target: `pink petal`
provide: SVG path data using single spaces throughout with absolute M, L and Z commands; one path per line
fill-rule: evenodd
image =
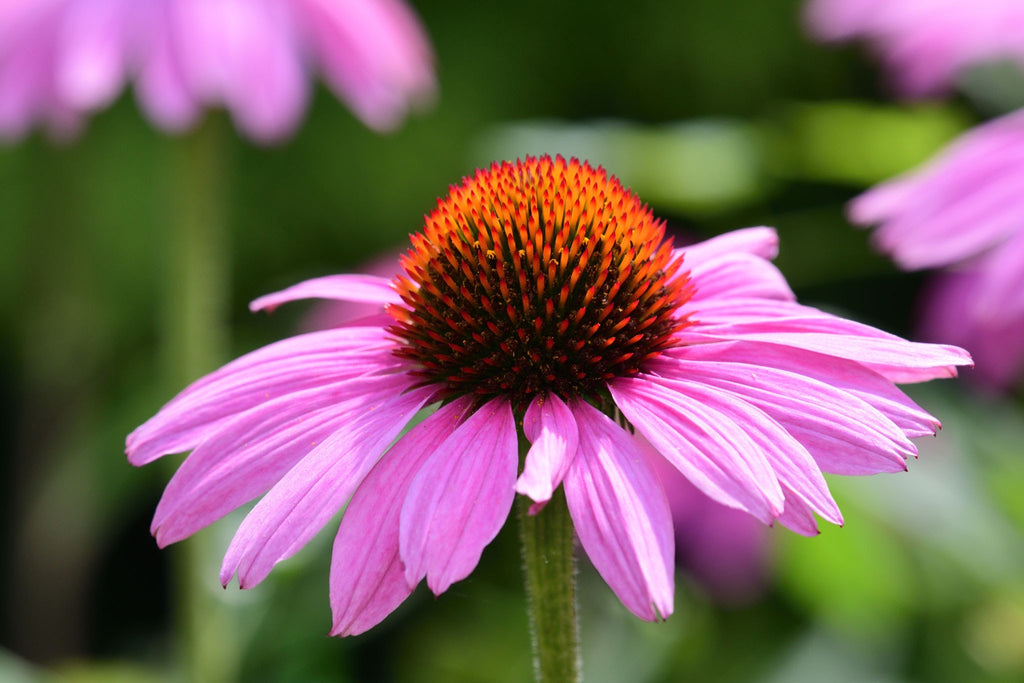
M 858 196 L 847 205 L 847 215 L 850 221 L 862 227 L 867 227 L 871 224 L 882 222 L 892 213 L 897 210 L 914 195 L 914 185 L 911 177 L 905 177 L 896 178 L 877 186 Z
M 998 243 L 1019 229 L 1018 217 L 1022 204 L 1018 190 L 1022 174 L 1019 168 L 1009 169 L 1000 175 L 997 169 L 989 168 L 984 179 L 973 185 L 965 184 L 958 188 L 958 193 L 936 206 L 930 206 L 927 212 L 904 207 L 899 215 L 889 219 L 875 234 L 874 238 L 881 250 L 890 253 L 902 268 L 909 270 L 948 265 L 975 255 Z M 937 192 L 942 190 L 934 187 L 921 187 L 922 191 Z M 1024 157 L 1024 149 L 1017 154 Z
M 332 635 L 354 635 L 365 631 L 379 623 L 410 595 L 413 589 L 406 580 L 399 550 L 400 512 L 414 477 L 444 440 L 454 432 L 472 402 L 467 398 L 460 398 L 440 409 L 398 440 L 369 473 L 352 498 L 342 518 L 332 554 L 330 599 L 333 615 Z
M 306 409 L 312 409 L 325 402 L 334 402 L 345 397 L 353 381 L 363 375 L 382 373 L 397 367 L 389 353 L 380 353 L 346 360 L 363 362 L 332 363 L 330 358 L 314 358 L 288 364 L 278 363 L 271 367 L 234 374 L 215 384 L 200 388 L 172 402 L 140 429 L 152 432 L 143 439 L 134 433 L 128 438 L 136 438 L 128 449 L 129 461 L 136 465 L 145 464 L 166 453 L 190 450 L 223 426 L 223 420 L 281 398 L 289 399 Z
M 882 223 L 873 237 L 881 249 L 890 253 L 903 268 L 912 269 L 949 265 L 978 255 L 1019 231 L 1019 216 L 1024 200 L 1018 191 L 1024 169 L 1024 114 L 1014 113 L 978 126 L 962 136 L 922 167 L 871 189 L 851 202 L 848 209 L 852 221 L 863 224 Z
M 834 524 L 842 524 L 842 517 L 816 461 L 802 443 L 787 430 L 789 425 L 775 421 L 781 418 L 795 421 L 806 420 L 812 426 L 839 433 L 839 438 L 848 436 L 848 431 L 829 427 L 828 423 L 816 424 L 803 416 L 812 412 L 815 418 L 828 410 L 813 410 L 813 401 L 793 398 L 794 388 L 807 388 L 798 383 L 796 387 L 790 382 L 795 376 L 786 377 L 781 373 L 763 379 L 757 375 L 761 370 L 732 372 L 724 364 L 678 363 L 673 374 L 674 379 L 656 378 L 649 379 L 690 398 L 723 415 L 745 432 L 767 459 L 780 484 L 821 516 Z M 792 418 L 780 410 L 764 411 L 772 407 L 771 394 L 776 395 L 779 406 L 803 412 Z M 813 387 L 819 390 L 812 398 L 836 398 L 835 392 L 827 392 L 828 387 Z M 772 387 L 772 391 L 762 390 L 761 380 Z M 732 381 L 718 382 L 714 380 L 723 376 Z M 792 500 L 787 495 L 784 505 L 789 506 Z M 739 384 L 744 380 L 753 386 Z M 770 394 L 766 401 L 763 394 Z
M 405 566 L 406 580 L 411 587 L 426 575 L 428 585 L 435 594 L 441 594 L 453 583 L 467 576 L 477 564 L 484 548 L 497 534 L 507 517 L 512 505 L 518 460 L 517 435 L 510 405 L 505 399 L 494 399 L 475 411 L 436 450 L 414 479 L 401 511 L 400 530 L 400 547 Z
M 153 0 L 136 4 L 135 48 L 137 52 L 137 75 L 135 81 L 135 91 L 141 107 L 159 128 L 173 132 L 183 131 L 195 123 L 201 109 L 200 96 L 187 81 L 178 45 L 173 36 L 186 32 L 187 27 L 181 25 L 175 6 L 168 0 Z
M 369 126 L 379 130 L 389 130 L 398 124 L 410 103 L 430 99 L 435 89 L 432 53 L 424 31 L 408 6 L 395 0 L 365 0 L 358 2 L 338 3 L 327 0 L 296 0 L 297 7 L 304 22 L 312 52 L 321 67 L 325 80 L 334 92 L 349 105 L 353 112 Z
M 916 455 L 916 449 L 900 429 L 877 410 L 859 398 L 813 379 L 789 372 L 739 363 L 708 361 L 688 361 L 673 359 L 658 365 L 659 373 L 672 378 L 685 379 L 712 385 L 728 392 L 768 414 L 808 449 L 822 470 L 836 474 L 857 475 L 906 470 L 905 457 Z
M 5 39 L 0 57 L 0 136 L 7 138 L 18 138 L 27 133 L 36 118 L 42 118 L 49 107 L 55 104 L 50 70 L 53 58 L 52 53 L 55 42 L 55 25 L 58 14 L 52 3 L 33 7 L 23 6 L 13 11 L 2 37 Z
M 553 394 L 535 396 L 525 413 L 523 425 L 525 435 L 532 445 L 526 457 L 524 469 L 515 486 L 516 492 L 530 497 L 536 502 L 530 509 L 530 514 L 536 514 L 551 497 L 554 491 L 561 482 L 576 453 L 578 444 L 578 432 L 572 412 L 559 397 Z
M 131 42 L 128 33 L 132 27 L 132 6 L 124 0 L 73 0 L 65 4 L 66 8 L 60 20 L 60 31 L 56 44 L 55 82 L 61 99 L 76 109 L 97 109 L 110 103 L 122 88 L 126 80 Z
M 696 361 L 719 361 L 743 363 L 756 367 L 768 367 L 800 374 L 856 396 L 878 410 L 911 437 L 935 434 L 940 425 L 938 421 L 909 398 L 888 379 L 857 362 L 815 352 L 767 343 L 736 341 L 678 346 L 666 352 L 665 357 L 675 357 Z
M 301 335 L 277 342 L 241 357 L 193 383 L 167 404 L 153 417 L 130 434 L 125 442 L 128 459 L 133 465 L 143 465 L 164 455 L 194 448 L 220 422 L 279 395 L 300 391 L 368 373 L 386 370 L 394 366 L 396 358 L 390 353 L 395 343 L 387 339 L 383 329 L 378 327 L 350 327 Z
M 760 299 L 702 301 L 699 310 L 699 326 L 685 330 L 679 335 L 680 343 L 687 343 L 687 335 L 694 334 L 696 339 L 712 335 L 720 339 L 742 340 L 780 344 L 857 361 L 895 382 L 903 383 L 923 381 L 936 378 L 957 376 L 956 366 L 971 364 L 970 357 L 963 349 L 951 346 L 910 342 L 872 327 L 789 302 Z
M 285 475 L 250 512 L 237 530 L 223 561 L 220 577 L 225 586 L 237 572 L 241 588 L 249 588 L 263 580 L 275 564 L 291 556 L 307 543 L 346 502 L 387 447 L 411 418 L 427 402 L 434 390 L 430 388 L 420 388 L 398 395 L 368 399 L 352 409 L 352 418 L 339 430 L 319 444 Z
M 383 375 L 340 382 L 285 396 L 262 404 L 227 421 L 200 443 L 179 468 L 165 490 L 152 522 L 152 531 L 161 546 L 181 540 L 270 489 L 287 471 L 325 439 L 337 431 L 371 400 L 392 397 L 406 389 L 413 382 L 401 375 Z
M 777 517 L 777 521 L 790 530 L 805 536 L 817 536 L 820 532 L 814 514 L 810 506 L 784 485 L 784 490 L 786 494 L 786 506 L 782 513 Z M 837 524 L 842 524 L 841 518 Z
M 887 66 L 889 79 L 901 95 L 909 97 L 931 96 L 944 93 L 953 85 L 958 74 L 971 65 L 1000 59 L 1023 60 L 1024 52 L 1020 47 L 1024 33 L 1024 7 L 1014 0 L 987 0 L 983 2 L 966 2 L 958 0 L 813 0 L 807 6 L 807 23 L 812 33 L 824 40 L 864 39 Z
M 682 255 L 686 266 L 692 268 L 702 263 L 728 254 L 739 253 L 746 253 L 766 259 L 773 259 L 777 256 L 779 240 L 775 229 L 767 227 L 752 227 L 729 232 L 696 244 L 674 250 L 675 255 Z
M 777 299 L 785 301 L 795 301 L 795 297 L 784 277 L 772 264 L 758 256 L 746 253 L 731 253 L 700 262 L 691 268 L 690 277 L 696 287 L 696 291 L 691 300 L 696 305 L 707 298 L 726 297 L 744 297 Z
M 673 611 L 673 581 L 674 543 L 670 509 L 658 477 L 639 448 L 627 432 L 589 404 L 576 399 L 571 407 L 579 429 L 579 452 L 572 462 L 564 482 L 567 504 L 582 546 L 597 570 L 627 608 L 639 617 L 651 621 L 667 618 Z
M 978 271 L 979 276 L 975 284 L 972 318 L 994 324 L 1024 319 L 1024 247 L 1024 229 L 995 249 L 970 264 L 966 269 Z
M 662 386 L 647 379 L 614 379 L 608 385 L 615 403 L 634 427 L 672 464 L 707 495 L 721 504 L 747 511 L 768 525 L 782 511 L 785 498 L 778 481 L 763 452 L 751 439 L 745 429 L 717 411 L 682 393 Z
M 270 142 L 282 139 L 296 127 L 305 109 L 307 86 L 289 6 L 273 2 L 243 0 L 179 0 L 181 24 L 187 32 L 187 39 L 178 43 L 187 81 L 207 104 L 222 104 L 228 108 L 241 129 L 258 142 Z
M 1002 315 L 990 315 L 977 307 L 984 298 L 980 291 L 986 288 L 989 272 L 983 268 L 978 270 L 970 269 L 943 273 L 933 278 L 927 289 L 919 326 L 924 337 L 956 344 L 970 350 L 977 362 L 974 371 L 968 375 L 969 379 L 993 390 L 1009 390 L 1024 371 L 1024 316 Z
M 257 298 L 250 305 L 250 311 L 272 310 L 283 303 L 310 298 L 319 298 L 362 303 L 397 304 L 403 303 L 401 298 L 392 286 L 391 280 L 377 276 L 352 274 L 340 274 L 307 280 L 280 291 Z

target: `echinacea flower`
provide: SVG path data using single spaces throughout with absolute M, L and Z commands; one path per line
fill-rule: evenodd
M 230 111 L 239 129 L 259 142 L 279 140 L 294 131 L 306 107 L 310 89 L 307 72 L 318 69 L 331 89 L 371 128 L 383 130 L 396 126 L 410 106 L 429 99 L 435 88 L 430 44 L 412 10 L 399 0 L 83 0 L 12 0 L 0 3 L 0 137 L 19 138 L 37 121 L 64 135 L 74 133 L 88 114 L 109 104 L 130 80 L 144 112 L 162 129 L 179 132 L 194 125 L 204 106 L 221 105 Z
M 909 438 L 934 433 L 939 424 L 893 384 L 953 376 L 970 358 L 958 348 L 909 342 L 879 330 L 797 304 L 782 275 L 766 260 L 776 252 L 776 234 L 768 228 L 743 229 L 679 251 L 664 239 L 664 223 L 615 179 L 585 163 L 546 157 L 493 165 L 449 189 L 402 258 L 403 276 L 336 275 L 307 281 L 253 301 L 252 309 L 270 309 L 292 300 L 314 297 L 380 303 L 387 315 L 286 339 L 242 357 L 192 384 L 127 438 L 128 459 L 139 466 L 168 453 L 192 451 L 170 481 L 151 525 L 160 546 L 181 540 L 262 494 L 237 530 L 224 558 L 220 580 L 251 588 L 306 544 L 340 509 L 345 508 L 334 544 L 330 593 L 334 635 L 358 634 L 381 621 L 424 579 L 435 595 L 467 576 L 506 521 L 516 493 L 530 497 L 537 515 L 561 485 L 580 544 L 600 574 L 628 609 L 648 621 L 669 616 L 673 605 L 673 528 L 666 494 L 637 434 L 711 500 L 809 535 L 817 532 L 815 514 L 836 525 L 843 520 L 821 473 L 864 474 L 902 470 L 915 449 Z M 401 435 L 418 410 L 439 405 L 434 413 Z M 520 461 L 520 438 L 531 445 Z
M 874 187 L 851 202 L 848 212 L 853 223 L 878 226 L 873 242 L 905 269 L 946 268 L 926 292 L 921 332 L 929 338 L 960 344 L 971 351 L 977 362 L 974 378 L 993 388 L 1005 388 L 1021 377 L 1024 365 L 1024 193 L 1019 192 L 1024 175 L 1024 110 L 989 122 L 970 130 L 918 169 Z
M 998 60 L 1010 60 L 1024 67 L 1024 4 L 1017 0 L 810 0 L 807 9 L 807 22 L 811 33 L 823 41 L 865 40 L 886 66 L 897 91 L 909 98 L 942 94 L 950 89 L 958 75 L 967 67 Z

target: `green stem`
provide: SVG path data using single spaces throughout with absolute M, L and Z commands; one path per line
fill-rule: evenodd
M 518 511 L 536 681 L 547 683 L 571 683 L 581 680 L 580 670 L 579 635 L 575 589 L 576 570 L 574 556 L 574 530 L 562 490 L 558 489 L 548 504 L 536 515 L 529 515 L 530 500 L 524 496 L 518 497 Z
M 226 312 L 229 284 L 229 255 L 224 174 L 224 149 L 219 121 L 208 121 L 189 136 L 173 141 L 168 216 L 168 282 L 164 292 L 167 313 L 165 337 L 170 378 L 174 383 L 190 382 L 213 369 L 224 360 L 227 345 Z
M 222 120 L 209 120 L 188 136 L 171 141 L 168 188 L 166 253 L 164 301 L 164 352 L 166 373 L 176 391 L 215 368 L 225 358 L 227 345 L 226 312 L 230 277 Z M 201 682 L 231 681 L 237 677 L 241 646 L 237 633 L 237 610 L 224 602 L 214 559 L 220 552 L 211 533 L 198 535 L 174 548 L 176 627 L 185 680 Z

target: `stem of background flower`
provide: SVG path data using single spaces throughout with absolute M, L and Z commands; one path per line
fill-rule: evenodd
M 536 681 L 547 683 L 571 683 L 581 680 L 581 666 L 579 632 L 576 604 L 576 569 L 574 557 L 574 530 L 563 492 L 560 487 L 548 504 L 536 515 L 529 515 L 531 500 L 525 496 L 517 496 L 518 512 Z
M 166 372 L 176 392 L 223 361 L 227 347 L 226 313 L 230 269 L 226 206 L 224 122 L 212 116 L 192 133 L 170 142 L 170 154 L 166 230 L 166 250 L 163 335 Z M 218 566 L 209 559 L 222 552 L 215 547 L 215 535 L 203 532 L 173 548 L 173 555 L 175 627 L 184 680 L 203 682 L 231 681 L 237 678 L 241 644 L 237 629 L 237 608 L 225 602 L 217 573 Z

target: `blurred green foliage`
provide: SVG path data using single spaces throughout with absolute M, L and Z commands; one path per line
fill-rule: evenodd
M 879 79 L 856 50 L 815 46 L 801 34 L 797 0 L 548 3 L 529 0 L 505 6 L 450 0 L 416 4 L 436 46 L 441 92 L 437 105 L 388 137 L 372 134 L 323 91 L 295 139 L 278 148 L 259 149 L 232 135 L 227 142 L 231 350 L 238 354 L 292 332 L 308 308 L 298 304 L 269 316 L 247 314 L 246 301 L 305 277 L 350 270 L 401 244 L 450 183 L 497 158 L 546 153 L 586 156 L 624 178 L 685 242 L 751 224 L 776 225 L 783 239 L 779 265 L 804 300 L 907 334 L 920 277 L 898 274 L 843 218 L 843 204 L 862 187 L 917 164 L 973 121 L 968 101 L 909 108 L 887 102 Z M 181 198 L 173 196 L 175 140 L 154 133 L 126 94 L 69 146 L 37 136 L 0 150 L 0 367 L 1 436 L 0 680 L 136 681 L 181 680 L 173 632 L 169 568 L 176 549 L 157 551 L 147 524 L 169 470 L 130 468 L 123 459 L 123 437 L 180 388 L 160 362 L 168 222 Z M 949 383 L 914 394 L 947 425 L 905 475 L 832 482 L 847 523 L 808 540 L 777 528 L 773 582 L 762 600 L 746 607 L 718 608 L 679 575 L 676 613 L 665 625 L 644 624 L 629 616 L 587 565 L 580 569 L 585 672 L 592 681 L 1008 681 L 1024 679 L 1024 426 L 1019 402 L 980 397 L 963 384 Z M 243 617 L 241 681 L 519 681 L 529 677 L 530 661 L 515 535 L 506 528 L 472 576 L 436 600 L 423 588 L 380 627 L 354 639 L 330 639 L 327 595 L 330 531 L 249 592 L 217 587 L 218 557 L 210 556 L 210 599 L 232 601 Z M 238 520 L 229 519 L 200 534 L 223 549 Z

